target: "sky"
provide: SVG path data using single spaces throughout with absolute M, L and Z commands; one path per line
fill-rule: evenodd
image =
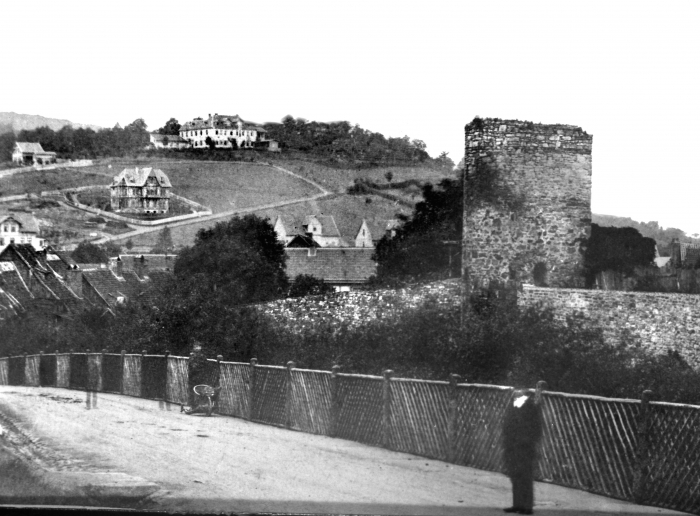
M 33 114 L 108 127 L 143 118 L 153 131 L 173 117 L 182 122 L 211 113 L 237 115 L 255 122 L 280 121 L 286 114 L 318 121 L 345 120 L 389 137 L 407 136 L 424 141 L 432 157 L 446 151 L 456 164 L 464 155 L 464 126 L 476 116 L 576 125 L 593 135 L 593 213 L 624 216 L 700 234 L 700 176 L 697 163 L 700 119 L 700 2 L 596 1 L 577 2 L 523 1 L 274 1 L 64 1 L 39 2 L 11 0 L 2 4 L 4 22 L 0 37 L 4 67 L 0 77 L 0 111 Z

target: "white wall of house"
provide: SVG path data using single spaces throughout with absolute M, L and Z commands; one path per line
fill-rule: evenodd
M 1 223 L 0 224 L 0 249 L 2 249 L 11 243 L 20 244 L 31 244 L 37 250 L 41 250 L 46 246 L 46 242 L 35 233 L 22 231 L 21 225 L 12 219 L 8 219 Z

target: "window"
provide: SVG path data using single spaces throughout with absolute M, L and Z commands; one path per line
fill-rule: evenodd
M 308 250 L 308 256 L 311 257 L 315 257 L 316 255 L 316 251 L 317 251 L 315 247 L 310 247 Z
M 8 232 L 8 227 L 7 225 L 3 225 L 3 232 Z

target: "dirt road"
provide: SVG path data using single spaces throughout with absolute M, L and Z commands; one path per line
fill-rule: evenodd
M 0 391 L 0 444 L 42 468 L 44 480 L 115 506 L 190 512 L 255 512 L 377 514 L 503 515 L 501 508 L 510 505 L 510 484 L 505 476 L 358 444 L 350 441 L 306 434 L 221 416 L 206 417 L 181 415 L 178 405 L 123 396 L 56 389 L 1 386 Z M 653 508 L 638 506 L 548 484 L 536 484 L 536 513 L 552 515 L 597 514 L 680 514 Z

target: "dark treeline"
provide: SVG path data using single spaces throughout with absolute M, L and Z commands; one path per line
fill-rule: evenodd
M 22 130 L 17 134 L 6 132 L 0 135 L 0 161 L 10 161 L 15 141 L 39 142 L 45 151 L 57 152 L 57 158 L 70 159 L 89 159 L 105 157 L 121 157 L 133 155 L 146 148 L 149 143 L 149 136 L 146 123 L 142 119 L 138 119 L 123 128 L 118 125 L 113 128 L 96 131 L 82 128 L 75 129 L 69 126 L 65 126 L 56 132 L 48 127 L 41 127 L 31 130 Z
M 432 161 L 426 150 L 426 144 L 422 141 L 405 136 L 400 138 L 388 138 L 380 133 L 370 131 L 344 121 L 326 123 L 306 120 L 288 115 L 279 123 L 267 123 L 263 125 L 268 132 L 268 137 L 279 142 L 282 149 L 301 151 L 339 163 L 348 162 L 354 165 L 358 162 L 369 165 L 423 163 Z M 446 153 L 442 153 L 438 160 L 448 160 Z

